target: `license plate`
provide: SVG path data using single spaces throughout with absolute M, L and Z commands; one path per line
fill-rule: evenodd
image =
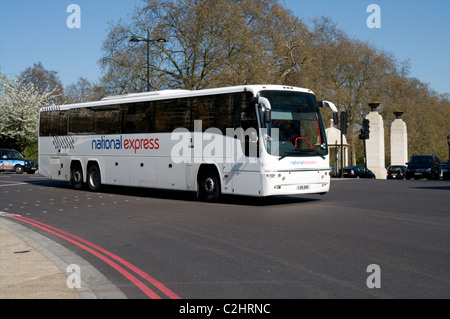
M 309 185 L 301 185 L 296 187 L 298 188 L 296 189 L 302 190 L 309 189 Z
M 418 172 L 420 173 L 417 172 L 413 174 L 416 175 L 422 175 L 422 173 Z

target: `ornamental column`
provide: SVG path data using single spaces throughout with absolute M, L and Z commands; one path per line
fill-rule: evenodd
M 386 179 L 386 175 L 387 171 L 385 167 L 385 152 L 384 135 L 383 118 L 376 110 L 380 103 L 369 103 L 369 107 L 371 108 L 371 112 L 365 117 L 370 121 L 370 130 L 369 139 L 366 140 L 367 164 L 367 168 L 371 170 L 375 175 L 377 179 Z
M 406 123 L 401 119 L 402 112 L 394 112 L 396 119 L 392 122 L 391 127 L 391 165 L 407 165 L 405 164 L 408 160 L 407 129 Z

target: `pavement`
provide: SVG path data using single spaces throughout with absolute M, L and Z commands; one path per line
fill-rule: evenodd
M 117 287 L 88 262 L 56 242 L 8 218 L 6 213 L 0 212 L 0 299 L 125 299 L 126 297 Z M 74 265 L 78 268 L 78 273 L 73 271 Z

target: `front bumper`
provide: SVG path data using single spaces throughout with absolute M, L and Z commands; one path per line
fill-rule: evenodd
M 319 170 L 304 170 L 288 171 L 266 172 L 262 175 L 263 183 L 263 196 L 282 195 L 311 194 L 318 193 L 320 194 L 328 192 L 330 188 L 330 173 L 329 169 L 325 169 Z

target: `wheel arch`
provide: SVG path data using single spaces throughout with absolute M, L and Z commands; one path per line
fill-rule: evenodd
M 219 178 L 219 180 L 221 180 L 221 176 L 220 171 L 216 164 L 200 164 L 200 165 L 197 171 L 196 178 L 196 187 L 198 190 L 199 184 L 199 180 L 202 175 L 203 174 L 208 171 L 210 171 L 216 173 Z

